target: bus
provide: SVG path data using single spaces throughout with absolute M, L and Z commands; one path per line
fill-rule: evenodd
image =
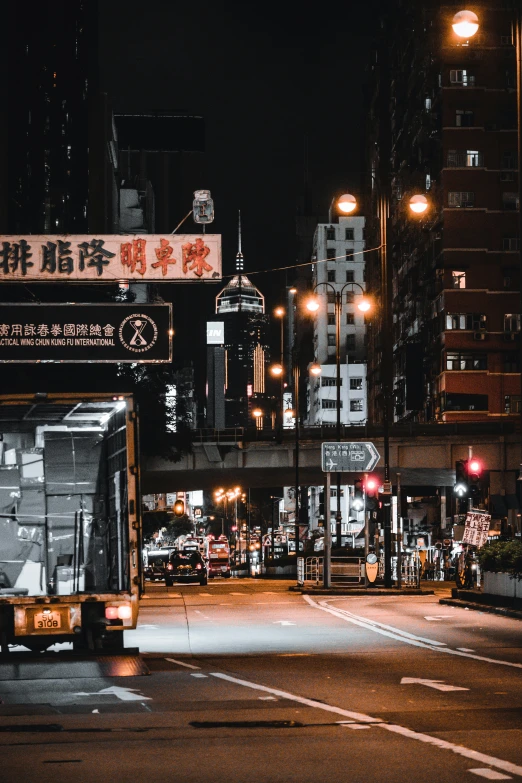
M 42 651 L 57 643 L 72 642 L 74 649 L 89 651 L 123 649 L 123 631 L 136 627 L 142 578 L 137 417 L 131 394 L 41 394 L 31 395 L 0 395 L 0 652 L 6 654 L 14 646 L 23 646 L 33 651 Z
M 210 539 L 208 542 L 208 577 L 212 578 L 216 576 L 222 576 L 225 578 L 231 578 L 230 561 L 230 550 L 229 543 L 225 536 L 221 536 L 217 539 Z

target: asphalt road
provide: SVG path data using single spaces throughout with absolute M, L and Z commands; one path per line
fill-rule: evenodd
M 12 671 L 0 683 L 0 779 L 8 783 L 35 779 L 40 783 L 68 781 L 167 781 L 193 783 L 287 783 L 404 783 L 457 783 L 461 781 L 522 779 L 522 623 L 517 620 L 438 604 L 438 596 L 376 597 L 303 596 L 288 592 L 289 583 L 247 580 L 216 581 L 207 586 L 152 586 L 143 600 L 138 630 L 126 633 L 126 644 L 140 646 L 151 674 L 139 677 L 54 677 L 50 670 L 37 680 Z

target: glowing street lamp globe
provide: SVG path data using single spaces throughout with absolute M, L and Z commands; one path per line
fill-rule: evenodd
M 316 312 L 320 309 L 320 304 L 317 298 L 318 297 L 312 297 L 307 301 L 306 305 L 307 309 L 311 312 Z
M 256 408 L 252 411 L 252 415 L 257 419 L 259 418 L 263 415 L 263 411 L 261 409 L 257 408 Z
M 356 200 L 354 196 L 350 194 L 344 194 L 337 200 L 337 206 L 340 211 L 346 214 L 353 212 L 356 208 L 357 204 Z
M 363 297 L 359 303 L 358 304 L 358 309 L 362 312 L 368 312 L 371 308 L 371 304 L 369 300 Z
M 270 369 L 271 374 L 276 377 L 282 376 L 283 372 L 283 368 L 281 364 L 274 364 Z
M 320 365 L 316 363 L 313 363 L 310 367 L 310 373 L 315 376 L 319 376 L 322 372 L 322 369 Z
M 421 195 L 414 195 L 409 202 L 409 207 L 411 211 L 417 214 L 421 214 L 425 212 L 428 208 L 428 201 L 425 196 Z
M 283 317 L 285 315 L 285 311 L 283 307 L 277 307 L 274 311 L 275 316 L 279 317 Z
M 452 26 L 454 31 L 459 37 L 466 38 L 472 37 L 477 31 L 479 27 L 479 21 L 477 15 L 473 12 L 468 10 L 464 10 L 456 13 L 453 18 Z

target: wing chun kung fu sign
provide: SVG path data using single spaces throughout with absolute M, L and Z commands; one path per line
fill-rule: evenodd
M 129 304 L 46 304 L 0 304 L 0 362 L 83 362 L 151 363 L 171 361 L 171 305 Z
M 221 236 L 216 234 L 194 235 L 141 235 L 32 235 L 22 236 L 6 235 L 0 236 L 0 282 L 61 282 L 66 280 L 78 282 L 152 281 L 156 282 L 213 281 L 220 280 L 222 275 L 221 258 Z

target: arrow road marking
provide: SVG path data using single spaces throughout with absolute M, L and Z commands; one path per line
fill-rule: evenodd
M 111 687 L 103 689 L 97 692 L 87 693 L 89 692 L 79 692 L 72 694 L 79 696 L 108 696 L 113 695 L 124 701 L 137 701 L 150 700 L 152 698 L 141 695 L 138 689 L 126 688 L 118 686 L 111 686 Z
M 470 689 L 467 688 L 449 685 L 445 684 L 443 680 L 433 680 L 417 678 L 410 678 L 406 677 L 401 679 L 401 684 L 421 684 L 444 692 L 457 691 L 467 691 Z
M 276 621 L 272 624 L 281 624 L 281 626 L 295 626 L 296 624 L 292 622 L 283 620 L 279 620 L 281 621 Z

